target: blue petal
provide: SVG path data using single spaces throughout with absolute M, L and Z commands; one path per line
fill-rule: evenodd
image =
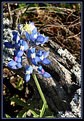
M 49 64 L 51 61 L 45 58 L 44 59 L 42 62 L 44 64 Z
M 20 57 L 23 55 L 24 51 L 20 50 L 17 52 L 17 56 Z
M 43 69 L 41 65 L 38 65 L 38 71 L 42 71 L 42 69 Z
M 20 29 L 24 26 L 21 24 L 20 23 L 17 27 L 20 32 L 22 30 Z
M 21 38 L 18 42 L 21 46 L 24 40 L 22 39 Z
M 29 20 L 29 24 L 30 24 L 34 26 L 34 22 L 30 22 Z
M 15 56 L 17 57 L 16 63 L 17 62 L 21 62 L 22 61 L 22 57 Z
M 12 31 L 13 36 L 16 35 L 17 35 L 18 31 Z
M 36 62 L 40 62 L 42 60 L 40 58 L 36 56 L 35 59 Z
M 27 40 L 30 40 L 30 36 L 27 31 L 25 31 L 25 35 Z
M 50 37 L 46 37 L 45 36 L 44 41 L 43 43 L 47 42 L 49 38 Z
M 17 67 L 15 66 L 10 66 L 11 69 L 17 69 Z
M 48 78 L 52 77 L 51 76 L 48 72 L 45 72 L 43 75 L 43 77 Z
M 37 33 L 37 29 L 36 26 L 32 32 L 34 33 Z
M 18 31 L 14 31 L 12 32 L 13 36 L 13 42 L 14 40 L 17 44 L 20 39 L 20 37 L 18 35 Z
M 41 71 L 38 70 L 38 73 L 41 75 L 43 75 Z
M 40 58 L 38 57 L 31 59 L 32 64 L 37 65 L 37 64 L 40 60 Z
M 17 34 L 16 39 L 16 43 L 19 43 L 17 42 L 21 39 L 20 38 Z
M 39 36 L 38 36 L 36 41 L 39 42 L 43 42 L 44 41 L 44 37 L 41 35 Z
M 30 71 L 31 74 L 33 71 L 33 67 L 31 65 L 27 66 L 26 64 L 25 69 L 26 71 Z
M 35 43 L 36 45 L 37 46 L 42 43 L 36 41 Z
M 28 82 L 30 79 L 30 75 L 26 74 L 25 77 L 26 82 Z
M 14 66 L 18 64 L 13 60 L 12 59 L 9 63 L 8 61 L 8 67 Z
M 31 60 L 32 64 L 37 65 L 37 63 L 34 58 L 32 59 Z
M 41 57 L 43 53 L 43 50 L 38 50 L 36 54 L 37 56 Z
M 22 68 L 22 64 L 21 63 L 17 63 L 16 67 L 17 65 L 17 68 Z
M 24 50 L 25 52 L 28 48 L 28 45 L 26 41 L 23 41 L 22 44 L 24 46 Z
M 31 50 L 29 48 L 28 51 L 27 55 L 30 59 L 31 57 Z
M 33 32 L 34 33 L 30 34 L 30 39 L 31 41 L 35 41 L 36 39 L 37 38 L 33 36 L 36 34 L 38 34 Z
M 35 53 L 35 48 L 31 48 L 33 49 L 28 49 L 28 56 L 30 59 L 31 56 L 31 52 L 32 54 Z
M 31 51 L 31 53 L 35 53 L 35 48 L 32 48 Z
M 31 54 L 35 53 L 35 48 L 31 48 L 33 49 L 28 49 L 27 57 L 28 56 L 30 58 L 31 58 Z
M 20 43 L 15 43 L 15 49 L 19 49 L 20 47 Z
M 33 71 L 33 67 L 30 65 L 28 69 L 30 72 L 31 74 Z
M 44 53 L 44 58 L 48 57 L 49 53 L 49 51 L 45 52 Z
M 10 48 L 14 48 L 15 44 L 12 44 L 12 42 L 6 42 L 4 43 L 5 47 Z

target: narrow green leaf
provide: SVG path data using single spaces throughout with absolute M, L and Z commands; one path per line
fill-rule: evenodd
M 20 8 L 25 6 L 27 4 L 25 3 L 19 3 L 18 5 Z
M 27 114 L 26 112 L 25 112 L 22 117 L 25 118 L 26 118 Z
M 5 114 L 6 118 L 10 118 L 12 117 L 7 114 Z
M 28 105 L 20 99 L 16 97 L 12 98 L 9 99 L 12 101 L 13 101 L 18 105 L 22 106 L 26 108 L 28 107 Z
M 39 117 L 39 115 L 34 111 L 30 109 L 29 111 L 33 114 L 34 117 Z
M 55 118 L 57 117 L 51 116 L 45 116 L 45 118 Z
M 20 78 L 17 83 L 17 88 L 19 88 L 21 86 L 22 82 L 22 78 Z

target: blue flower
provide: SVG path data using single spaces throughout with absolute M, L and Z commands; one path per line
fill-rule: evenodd
M 18 42 L 20 39 L 18 32 L 19 31 L 12 31 L 13 37 L 13 41 L 15 41 L 15 43 L 19 43 Z
M 9 63 L 8 61 L 8 67 L 12 69 L 18 69 L 16 67 L 17 63 L 13 60 L 12 59 Z
M 25 50 L 26 51 L 28 49 L 28 45 L 26 41 L 21 39 L 20 41 L 19 39 L 18 45 L 15 46 L 16 50 L 15 50 L 17 54 L 18 57 L 22 56 Z
M 13 48 L 16 47 L 14 48 L 18 47 L 18 42 L 20 39 L 19 34 L 18 36 L 18 31 L 12 31 L 13 37 L 13 41 L 9 42 L 6 42 L 4 43 L 5 47 L 9 48 Z
M 44 64 L 49 64 L 51 61 L 45 58 L 49 55 L 49 51 L 47 52 L 42 51 L 44 50 L 38 50 L 36 54 L 36 56 L 40 58 L 39 62 L 42 62 Z
M 38 69 L 38 73 L 44 77 L 46 78 L 50 78 L 52 76 L 47 72 L 45 72 L 41 65 L 39 65 L 37 71 Z
M 45 37 L 41 35 L 39 35 L 36 40 L 36 45 L 43 44 L 46 42 L 48 42 L 46 41 L 50 38 L 49 37 Z
M 22 61 L 20 62 L 12 60 L 9 62 L 8 63 L 8 67 L 12 69 L 15 69 L 22 68 Z
M 30 75 L 33 71 L 33 67 L 31 65 L 29 66 L 26 65 L 25 68 L 25 79 L 27 83 L 30 79 Z
M 34 42 L 37 38 L 39 33 L 37 31 L 35 34 L 33 31 L 31 35 L 30 33 L 30 40 Z
M 14 58 L 14 61 L 18 62 L 16 63 L 21 63 L 22 61 L 22 57 L 20 57 L 16 55 Z
M 32 64 L 37 65 L 37 61 L 38 63 L 40 61 L 39 57 L 37 57 L 35 52 L 35 48 L 30 48 L 32 49 L 28 49 L 28 56 L 31 60 Z
M 8 63 L 8 67 L 12 68 L 13 69 L 23 68 L 22 67 L 22 57 L 17 56 L 17 54 L 15 50 L 14 52 L 14 60 L 12 60 L 9 62 Z
M 32 49 L 28 49 L 28 57 L 33 59 L 33 57 L 34 59 L 36 55 L 35 52 L 35 48 L 30 48 Z

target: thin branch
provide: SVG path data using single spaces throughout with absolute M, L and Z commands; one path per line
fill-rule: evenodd
M 9 14 L 11 23 L 13 23 L 12 13 L 10 5 L 10 3 L 7 3 Z
M 74 38 L 81 34 L 81 32 L 79 32 L 79 33 L 73 36 L 69 36 L 68 38 Z M 80 41 L 82 40 L 80 39 L 79 39 Z
M 70 27 L 73 27 L 77 25 L 81 25 L 81 22 L 79 22 L 68 26 L 68 30 Z

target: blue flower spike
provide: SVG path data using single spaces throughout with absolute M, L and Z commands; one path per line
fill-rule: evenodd
M 46 52 L 42 50 L 37 50 L 39 51 L 35 52 L 36 50 L 36 46 L 40 45 L 39 44 L 43 45 L 44 43 L 48 41 L 49 37 L 44 37 L 46 36 L 42 35 L 38 32 L 37 33 L 37 28 L 35 26 L 33 22 L 29 22 L 29 24 L 26 23 L 25 25 L 21 24 L 17 25 L 18 31 L 12 31 L 13 38 L 11 39 L 14 39 L 10 42 L 6 42 L 4 43 L 5 47 L 9 48 L 13 48 L 15 49 L 14 52 L 14 56 L 13 61 L 12 59 L 9 63 L 8 61 L 8 67 L 10 67 L 12 69 L 18 69 L 24 67 L 25 67 L 25 80 L 27 83 L 30 79 L 30 76 L 33 71 L 33 69 L 32 65 L 35 66 L 36 66 L 36 68 L 39 74 L 41 74 L 43 77 L 48 78 L 52 76 L 47 72 L 45 72 L 45 71 L 41 65 L 38 65 L 39 61 L 40 62 L 44 64 L 49 64 L 51 61 L 47 59 L 48 55 L 49 55 L 49 51 Z M 24 61 L 23 59 L 29 59 L 29 64 L 32 64 L 30 65 L 26 65 L 26 62 L 24 65 Z M 27 56 L 25 52 L 25 50 L 27 52 Z M 23 56 L 24 53 L 25 58 Z

